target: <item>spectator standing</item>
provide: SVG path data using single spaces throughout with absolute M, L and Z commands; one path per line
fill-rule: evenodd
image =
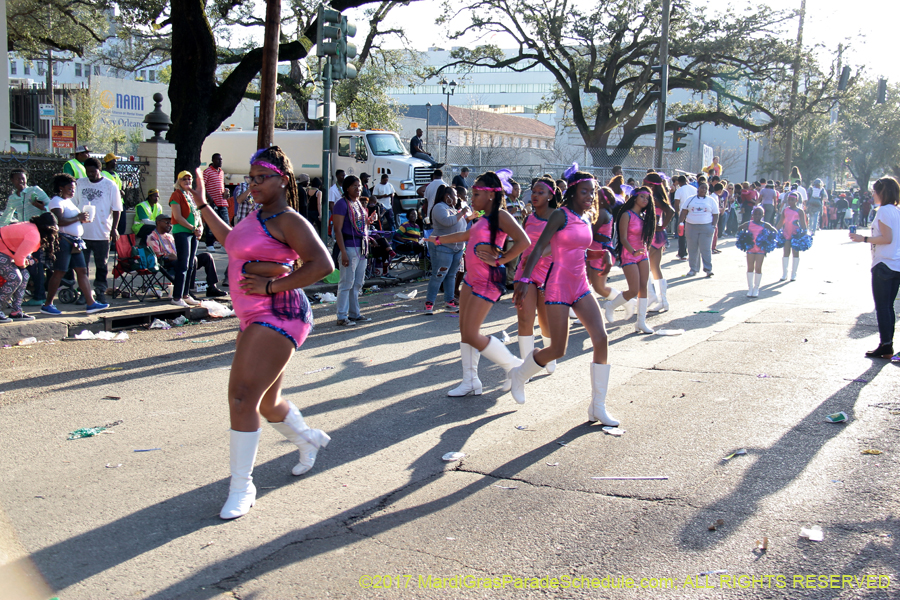
M 122 196 L 123 193 L 123 182 L 120 176 L 116 171 L 117 165 L 117 159 L 116 155 L 112 153 L 109 153 L 104 156 L 103 162 L 104 166 L 101 175 L 113 181 Z
M 157 217 L 162 214 L 162 209 L 159 203 L 159 191 L 156 189 L 151 189 L 148 194 L 147 199 L 136 206 L 135 213 L 135 220 L 132 227 L 132 231 L 140 242 L 145 243 L 148 236 L 156 230 L 157 226 Z
M 22 312 L 22 304 L 30 275 L 26 267 L 35 262 L 31 255 L 41 248 L 45 249 L 51 260 L 55 257 L 55 250 L 57 246 L 58 228 L 55 216 L 49 212 L 34 217 L 28 222 L 17 223 L 0 228 L 0 275 L 3 281 L 0 291 L 0 303 L 9 304 L 12 308 L 9 317 L 0 310 L 0 323 L 8 323 L 12 321 L 28 321 L 35 318 Z
M 369 199 L 373 198 L 371 190 L 369 186 L 370 176 L 369 174 L 364 172 L 365 173 L 361 173 L 359 177 L 361 185 L 361 194 L 360 196 L 361 200 L 364 204 L 368 202 Z
M 759 191 L 759 195 L 760 203 L 763 207 L 764 211 L 764 221 L 770 224 L 774 224 L 775 214 L 775 204 L 778 197 L 778 193 L 775 188 L 775 182 L 771 180 L 768 180 L 765 187 Z
M 712 240 L 719 216 L 719 209 L 717 200 L 708 196 L 708 185 L 704 182 L 698 184 L 697 194 L 688 200 L 682 207 L 680 215 L 680 222 L 685 224 L 685 235 L 687 243 L 690 269 L 687 276 L 693 276 L 698 273 L 702 262 L 702 267 L 708 278 L 713 275 L 711 263 Z
M 872 199 L 866 194 L 861 203 L 860 208 L 860 225 L 867 228 L 869 221 L 869 219 L 872 207 Z
M 234 190 L 233 195 L 235 200 L 233 224 L 235 226 L 242 220 L 251 214 L 257 207 L 250 194 L 250 189 L 249 185 L 250 179 L 249 175 L 245 175 L 242 182 L 237 185 Z
M 229 223 L 228 206 L 228 192 L 224 185 L 224 173 L 221 167 L 223 163 L 222 156 L 217 153 L 212 155 L 210 164 L 203 172 L 203 177 L 207 201 L 211 203 L 216 213 L 225 223 Z M 213 252 L 222 246 L 216 240 L 212 231 L 208 231 L 205 239 L 207 252 Z
M 723 171 L 722 165 L 719 162 L 719 156 L 714 156 L 711 164 L 707 166 L 702 169 L 704 173 L 711 177 L 715 176 L 721 178 Z
M 321 227 L 322 192 L 321 188 L 323 184 L 321 178 L 317 177 L 313 177 L 307 190 L 308 197 L 307 212 L 307 218 L 314 227 L 317 233 L 320 231 Z
M 436 251 L 432 255 L 432 270 L 426 295 L 425 314 L 433 314 L 438 292 L 443 284 L 445 310 L 455 313 L 459 313 L 459 306 L 455 299 L 455 277 L 466 246 L 465 242 L 449 242 L 434 246 Z M 469 209 L 456 210 L 457 197 L 454 187 L 444 185 L 438 189 L 431 215 L 431 221 L 434 227 L 433 234 L 436 238 L 466 231 Z
M 80 211 L 72 200 L 76 191 L 76 181 L 70 174 L 59 174 L 54 177 L 53 184 L 54 197 L 48 202 L 48 208 L 56 218 L 59 229 L 59 250 L 55 252 L 54 271 L 48 283 L 47 298 L 46 302 L 41 308 L 42 313 L 53 315 L 61 315 L 61 311 L 53 305 L 53 300 L 64 275 L 70 268 L 74 269 L 78 284 L 86 303 L 86 312 L 90 314 L 108 308 L 108 304 L 96 302 L 88 280 L 84 250 L 86 245 L 81 236 L 84 232 L 83 224 L 89 220 L 89 213 Z
M 10 182 L 14 190 L 9 196 L 7 206 L 0 220 L 0 226 L 5 226 L 15 219 L 24 222 L 29 222 L 35 217 L 47 212 L 49 197 L 39 186 L 27 186 L 27 173 L 22 169 L 13 169 L 10 173 Z M 24 306 L 42 306 L 46 298 L 44 252 L 42 247 L 33 253 L 33 263 L 27 267 L 32 283 L 32 299 L 24 302 Z
M 343 178 L 343 197 L 335 203 L 333 216 L 335 241 L 340 253 L 341 268 L 336 306 L 337 316 L 337 326 L 347 326 L 354 325 L 358 322 L 368 322 L 372 319 L 361 315 L 358 296 L 364 284 L 368 247 L 369 222 L 366 207 L 360 200 L 361 186 L 359 179 L 353 175 Z
M 374 185 L 373 196 L 384 209 L 385 219 L 392 232 L 396 227 L 393 209 L 393 202 L 396 192 L 389 180 L 389 174 L 383 173 L 380 179 L 380 183 Z
M 845 226 L 846 214 L 849 208 L 849 204 L 846 198 L 845 194 L 841 194 L 835 204 L 837 221 L 838 223 L 837 227 L 844 230 Z
M 172 303 L 183 308 L 200 304 L 189 295 L 189 283 L 193 280 L 195 259 L 198 243 L 203 234 L 203 224 L 193 196 L 193 177 L 189 171 L 181 171 L 178 176 L 173 193 L 168 201 L 172 211 L 173 233 L 176 247 L 177 261 L 174 269 Z
M 301 173 L 296 175 L 298 191 L 297 202 L 297 210 L 303 218 L 309 220 L 308 216 L 309 212 L 309 196 L 308 191 L 310 180 L 309 174 Z
M 464 166 L 461 169 L 459 174 L 453 177 L 451 184 L 454 187 L 461 186 L 468 190 L 468 186 L 466 180 L 469 175 L 470 171 L 468 167 Z
M 430 215 L 431 209 L 434 205 L 434 201 L 437 191 L 441 185 L 445 185 L 445 183 L 442 179 L 444 173 L 439 169 L 437 169 L 432 172 L 432 179 L 430 183 L 425 186 L 422 192 L 424 199 L 424 203 L 422 215 L 426 225 L 430 225 Z
M 893 354 L 893 341 L 896 317 L 894 309 L 894 303 L 900 289 L 900 207 L 900 186 L 894 177 L 883 177 L 875 182 L 873 186 L 874 203 L 879 206 L 874 219 L 870 237 L 854 233 L 849 234 L 851 241 L 871 244 L 872 256 L 872 290 L 875 306 L 880 339 L 880 346 L 872 351 L 866 353 L 866 357 L 890 359 Z
M 96 299 L 102 304 L 106 303 L 105 295 L 107 288 L 108 261 L 111 241 L 115 242 L 118 237 L 118 224 L 123 208 L 122 200 L 118 189 L 112 180 L 102 177 L 99 160 L 95 158 L 88 158 L 84 165 L 87 176 L 77 181 L 75 203 L 82 212 L 89 212 L 88 206 L 94 206 L 95 218 L 84 223 L 82 236 L 85 243 L 84 256 L 86 271 L 89 275 L 89 263 L 93 254 L 95 268 L 94 287 Z
M 682 208 L 688 199 L 696 195 L 696 189 L 692 186 L 688 184 L 687 179 L 684 175 L 680 175 L 673 180 L 676 182 L 677 188 L 673 197 L 673 208 L 676 214 L 680 214 Z M 686 239 L 683 227 L 678 227 L 678 250 L 677 255 L 680 260 L 687 260 L 688 255 Z
M 90 157 L 90 149 L 86 146 L 83 145 L 76 148 L 74 154 L 74 158 L 66 162 L 63 167 L 63 173 L 73 176 L 76 180 L 82 178 L 86 177 L 86 172 L 84 166 L 85 161 Z
M 810 227 L 809 228 L 810 234 L 814 235 L 820 224 L 823 208 L 828 198 L 827 191 L 824 189 L 822 180 L 817 178 L 813 181 L 813 185 L 808 194 L 807 209 Z

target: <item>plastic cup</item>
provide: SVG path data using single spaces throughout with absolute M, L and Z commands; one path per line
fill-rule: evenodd
M 96 207 L 92 205 L 87 205 L 83 207 L 83 212 L 88 213 L 88 218 L 87 222 L 93 222 L 96 215 Z

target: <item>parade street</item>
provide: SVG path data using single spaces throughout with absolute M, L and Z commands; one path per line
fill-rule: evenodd
M 284 392 L 312 425 L 333 437 L 309 474 L 292 477 L 297 448 L 264 423 L 253 477 L 259 493 L 252 512 L 231 522 L 218 519 L 229 484 L 227 387 L 238 319 L 182 328 L 134 332 L 126 342 L 68 341 L 4 349 L 0 404 L 0 554 L 16 558 L 0 572 L 4 598 L 116 599 L 471 598 L 897 598 L 900 594 L 900 363 L 863 358 L 878 342 L 870 282 L 868 245 L 849 243 L 846 231 L 820 231 L 801 261 L 796 282 L 782 282 L 780 249 L 766 258 L 759 298 L 747 298 L 745 256 L 730 239 L 718 242 L 724 253 L 713 257 L 714 278 L 685 277 L 689 267 L 670 248 L 662 258 L 671 310 L 647 318 L 652 328 L 685 331 L 672 336 L 634 334 L 634 318 L 609 324 L 611 385 L 605 406 L 622 423 L 619 437 L 588 424 L 590 341 L 583 327 L 573 323 L 567 353 L 552 376 L 543 371 L 528 384 L 524 406 L 500 391 L 504 373 L 487 360 L 480 361 L 484 395 L 452 399 L 445 394 L 461 379 L 458 316 L 440 311 L 423 315 L 425 280 L 361 297 L 369 323 L 336 328 L 334 304 L 315 305 L 316 327 L 285 373 Z M 517 356 L 515 312 L 508 293 L 489 313 L 482 332 L 504 338 Z M 69 441 L 70 431 L 119 422 L 102 434 Z M 825 416 L 843 411 L 847 422 L 828 423 Z M 394 293 L 419 290 L 415 300 L 396 299 Z M 441 460 L 450 451 L 466 454 L 455 463 Z

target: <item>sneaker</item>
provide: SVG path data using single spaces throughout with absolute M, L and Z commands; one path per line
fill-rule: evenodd
M 354 326 L 355 324 L 354 322 L 348 319 L 338 319 L 336 323 L 337 326 L 342 327 L 350 326 Z
M 459 306 L 458 301 L 452 300 L 445 303 L 444 307 L 447 311 L 455 313 L 459 313 Z
M 428 315 L 433 315 L 434 313 L 434 304 L 431 302 L 426 302 L 425 305 L 425 314 Z
M 43 306 L 46 300 L 44 299 L 33 299 L 23 302 L 22 306 L 29 306 L 38 307 Z
M 688 277 L 692 277 L 696 275 L 698 273 L 695 271 L 691 270 L 685 275 Z
M 206 251 L 209 253 L 215 253 L 216 251 L 216 249 L 214 245 L 207 245 L 206 247 Z
M 214 241 L 214 248 L 217 250 L 222 249 L 222 246 L 220 242 L 216 241 L 215 243 Z
M 7 317 L 1 310 L 0 313 L 0 324 L 5 324 L 13 322 L 13 318 Z
M 364 316 L 361 315 L 357 317 L 348 317 L 349 320 L 356 323 L 365 322 L 371 322 L 372 320 L 371 318 Z
M 192 306 L 199 306 L 201 303 L 189 295 L 187 296 L 186 296 L 182 299 L 187 305 Z
M 171 304 L 184 308 L 190 308 L 190 306 L 182 299 L 173 299 L 172 301 L 171 299 Z
M 35 320 L 35 317 L 24 313 L 25 312 L 10 313 L 9 318 L 15 321 L 31 321 Z
M 94 303 L 86 307 L 86 311 L 89 315 L 109 308 L 109 304 L 100 303 L 95 301 Z
M 688 259 L 688 257 L 686 256 L 677 256 L 678 260 L 683 261 L 687 261 Z
M 226 296 L 228 295 L 228 292 L 221 290 L 215 286 L 208 286 L 206 292 L 206 298 L 214 298 Z
M 62 311 L 60 310 L 52 304 L 48 305 L 41 306 L 40 312 L 45 314 L 56 315 L 61 315 Z
M 74 303 L 76 305 L 86 305 L 86 300 L 84 296 L 83 295 L 79 293 L 79 294 Z
M 709 278 L 713 276 L 714 274 L 711 270 L 710 271 L 706 271 L 706 277 Z

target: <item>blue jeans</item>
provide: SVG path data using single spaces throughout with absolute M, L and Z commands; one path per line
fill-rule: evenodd
M 358 296 L 358 292 L 362 289 L 365 280 L 366 262 L 366 257 L 362 256 L 360 248 L 347 246 L 346 251 L 350 263 L 348 267 L 341 264 L 337 298 L 337 319 L 342 320 L 350 317 L 357 318 L 361 316 Z
M 818 228 L 821 216 L 821 207 L 816 208 L 810 208 L 810 211 L 807 216 L 808 218 L 808 228 L 810 233 L 815 233 Z
M 434 303 L 442 283 L 444 284 L 444 301 L 449 302 L 455 299 L 454 287 L 455 283 L 455 275 L 459 268 L 459 264 L 463 255 L 463 249 L 455 251 L 445 246 L 435 246 L 432 256 L 432 271 L 426 295 L 426 302 Z
M 172 298 L 175 300 L 183 298 L 186 294 L 185 284 L 194 279 L 195 259 L 198 241 L 195 235 L 190 232 L 179 232 L 173 234 L 175 242 L 177 258 L 173 275 L 173 291 Z

